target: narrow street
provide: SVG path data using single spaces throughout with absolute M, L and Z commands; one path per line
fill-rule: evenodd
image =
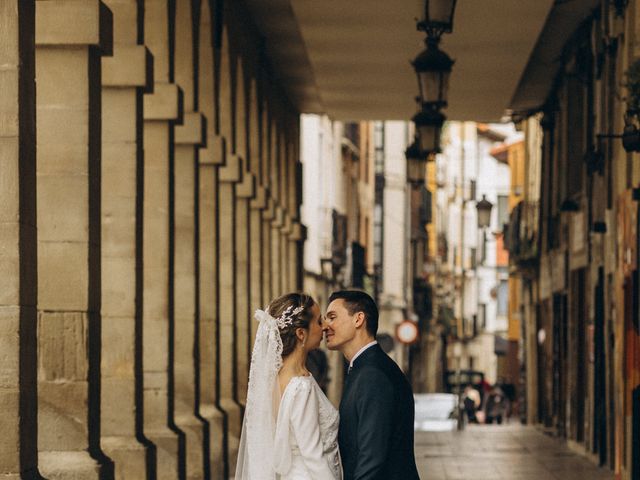
M 416 458 L 421 480 L 549 480 L 553 479 L 572 480 L 613 480 L 613 474 L 607 470 L 599 468 L 585 458 L 571 451 L 564 441 L 545 435 L 533 427 L 513 423 L 505 426 L 469 426 L 461 432 L 416 432 Z

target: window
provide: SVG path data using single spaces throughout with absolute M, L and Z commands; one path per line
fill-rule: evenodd
M 504 195 L 499 195 L 497 199 L 498 207 L 498 229 L 502 232 L 504 224 L 509 223 L 509 211 L 508 196 Z
M 508 286 L 508 280 L 501 280 L 498 287 L 497 304 L 497 312 L 498 316 L 508 316 L 508 295 L 509 291 Z
M 484 330 L 486 327 L 486 308 L 487 308 L 486 304 L 481 304 L 479 305 L 478 318 L 478 327 L 480 331 Z

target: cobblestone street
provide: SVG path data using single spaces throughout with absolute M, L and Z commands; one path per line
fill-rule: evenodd
M 416 460 L 422 480 L 549 480 L 553 479 L 572 480 L 610 480 L 614 478 L 613 473 L 603 468 L 599 468 L 583 457 L 570 450 L 563 441 L 545 435 L 532 427 L 525 427 L 518 424 L 503 426 L 467 426 L 464 431 L 439 433 L 423 432 L 416 432 Z

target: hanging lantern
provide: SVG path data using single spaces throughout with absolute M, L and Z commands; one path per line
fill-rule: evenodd
M 423 105 L 423 109 L 415 115 L 412 119 L 416 126 L 418 142 L 418 146 L 424 154 L 436 153 L 440 153 L 440 139 L 442 127 L 446 118 L 442 113 L 435 108 Z
M 425 0 L 424 18 L 416 25 L 418 30 L 427 32 L 431 36 L 439 38 L 443 33 L 451 33 L 453 29 L 453 19 L 457 0 Z
M 426 104 L 433 105 L 439 108 L 447 106 L 448 97 L 449 79 L 454 61 L 443 51 L 439 49 L 437 43 L 431 37 L 426 40 L 427 48 L 416 57 L 412 63 L 417 76 L 421 103 Z
M 413 184 L 419 184 L 424 183 L 426 175 L 427 154 L 421 151 L 416 138 L 411 145 L 405 150 L 405 155 L 407 162 L 407 181 Z
M 491 218 L 491 213 L 493 204 L 487 200 L 485 195 L 483 195 L 481 200 L 477 202 L 476 206 L 477 212 L 477 219 L 478 229 L 486 228 L 490 226 Z

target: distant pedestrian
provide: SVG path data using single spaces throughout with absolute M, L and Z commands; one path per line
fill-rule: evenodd
M 463 395 L 463 401 L 464 409 L 468 419 L 469 423 L 479 423 L 477 418 L 476 413 L 481 404 L 480 393 L 469 383 L 465 388 Z
M 501 425 L 503 420 L 507 415 L 509 407 L 509 401 L 499 386 L 494 386 L 487 397 L 485 404 L 485 423 L 492 424 L 494 421 Z

